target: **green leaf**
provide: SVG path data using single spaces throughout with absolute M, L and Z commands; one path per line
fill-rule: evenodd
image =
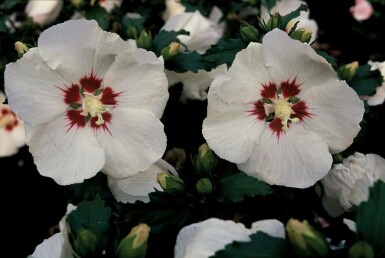
M 273 237 L 263 232 L 258 232 L 250 235 L 251 241 L 247 242 L 243 242 L 235 241 L 230 244 L 226 245 L 224 249 L 216 252 L 213 256 L 210 256 L 210 258 L 235 258 L 233 257 L 242 258 L 275 258 L 290 257 L 294 257 L 292 252 L 288 243 L 285 239 L 281 238 Z
M 196 72 L 201 69 L 204 70 L 208 71 L 215 67 L 216 67 L 216 65 L 212 63 L 206 62 L 204 61 L 199 53 L 195 51 L 191 52 L 183 52 L 178 54 L 172 58 L 166 61 L 165 64 L 166 69 L 171 70 L 175 72 L 181 73 L 189 71 Z
M 191 34 L 189 32 L 185 30 L 173 31 L 169 31 L 161 30 L 154 39 L 152 43 L 152 48 L 157 55 L 159 56 L 163 48 L 167 47 L 175 40 L 178 35 L 187 35 Z
M 222 64 L 226 64 L 229 66 L 231 65 L 237 53 L 243 49 L 244 49 L 248 46 L 247 45 L 242 39 L 238 38 L 234 39 L 224 38 L 219 40 L 218 44 L 213 45 L 202 55 L 202 59 L 207 62 L 209 62 L 215 64 L 215 67 L 220 65 Z
M 228 177 L 222 178 L 219 182 L 219 196 L 216 198 L 220 201 L 228 200 L 234 202 L 238 202 L 244 200 L 245 196 L 253 197 L 258 195 L 265 196 L 273 192 L 269 185 L 264 182 L 257 179 L 251 176 L 246 175 L 243 171 L 234 175 Z
M 95 20 L 97 21 L 99 26 L 104 30 L 108 30 L 107 29 L 109 25 L 108 17 L 108 13 L 107 10 L 99 5 L 96 4 L 90 9 L 85 12 L 85 17 L 90 20 L 94 19 Z
M 363 240 L 370 244 L 374 249 L 375 257 L 385 257 L 385 247 L 384 243 L 385 231 L 385 182 L 378 180 L 374 184 L 370 189 L 368 201 L 361 203 L 357 208 L 356 223 L 357 233 L 360 240 Z
M 300 16 L 300 12 L 303 11 L 308 11 L 308 6 L 305 4 L 301 4 L 297 9 L 284 16 L 282 16 L 282 21 L 281 25 L 282 25 L 281 29 L 286 30 L 284 29 L 288 26 L 287 25 L 291 20 Z
M 99 240 L 102 239 L 105 234 L 109 229 L 109 221 L 111 214 L 111 208 L 104 205 L 104 201 L 99 198 L 92 201 L 84 201 L 78 204 L 76 210 L 75 210 L 68 214 L 67 221 L 70 226 L 72 234 L 77 235 L 80 231 L 83 228 L 88 230 L 95 234 Z
M 370 71 L 371 66 L 369 64 L 365 64 L 365 65 L 360 66 L 357 70 L 355 75 L 352 80 L 349 84 L 357 93 L 359 95 L 373 96 L 376 92 L 376 88 L 382 85 L 383 81 L 383 79 L 379 70 Z
M 325 60 L 334 68 L 332 69 L 336 69 L 337 65 L 337 61 L 336 58 L 335 58 L 331 56 L 327 53 L 325 51 L 317 50 L 316 49 L 316 53 L 324 58 L 325 58 Z
M 277 0 L 266 0 L 266 5 L 269 11 L 270 10 L 276 5 Z

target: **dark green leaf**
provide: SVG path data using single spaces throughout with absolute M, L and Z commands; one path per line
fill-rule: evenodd
M 321 51 L 319 50 L 317 51 L 316 52 L 316 53 L 326 59 L 326 60 L 333 68 L 334 70 L 337 66 L 337 63 L 336 58 L 335 58 L 331 56 L 327 53 L 325 51 Z
M 231 39 L 225 38 L 220 40 L 217 44 L 213 45 L 202 55 L 202 59 L 207 62 L 209 62 L 215 64 L 215 67 L 220 65 L 222 64 L 226 64 L 229 66 L 231 65 L 237 53 L 243 49 L 247 47 L 247 45 L 241 38 Z
M 276 5 L 277 0 L 266 0 L 266 5 L 269 11 L 270 10 Z
M 228 177 L 222 178 L 219 182 L 219 194 L 217 198 L 220 201 L 228 200 L 234 202 L 238 202 L 244 200 L 245 196 L 253 197 L 259 195 L 265 196 L 272 193 L 272 190 L 269 185 L 264 182 L 257 179 L 251 176 L 246 175 L 243 171 L 234 175 Z
M 161 30 L 157 36 L 154 39 L 152 43 L 152 48 L 156 54 L 160 55 L 161 52 L 163 48 L 167 47 L 175 40 L 178 35 L 187 35 L 191 34 L 189 32 L 185 30 L 173 31 L 169 31 Z
M 24 4 L 26 3 L 22 0 L 5 0 L 3 4 L 3 8 L 6 10 L 10 10 L 11 9 L 15 6 L 19 4 L 23 4 L 24 2 Z
M 284 30 L 286 28 L 288 23 L 293 19 L 298 17 L 299 16 L 301 11 L 308 11 L 308 8 L 306 4 L 301 4 L 297 9 L 284 16 L 282 16 L 282 21 L 281 25 L 283 26 L 280 28 Z
M 212 68 L 216 67 L 216 65 L 212 63 L 204 61 L 199 53 L 195 51 L 191 52 L 183 52 L 166 61 L 165 64 L 166 69 L 181 73 L 189 71 L 196 72 L 200 69 L 207 70 L 207 71 L 212 69 Z
M 359 205 L 357 209 L 356 222 L 357 233 L 360 240 L 363 240 L 370 244 L 373 248 L 375 253 L 375 257 L 385 257 L 385 247 L 384 243 L 385 231 L 385 183 L 379 179 L 370 189 L 369 198 L 367 202 L 363 202 Z
M 107 30 L 109 24 L 108 17 L 108 13 L 105 8 L 104 8 L 99 5 L 94 5 L 93 7 L 85 12 L 85 17 L 90 20 L 94 19 L 95 20 L 97 21 L 99 26 L 104 30 Z
M 247 242 L 243 242 L 235 241 L 232 243 L 225 246 L 225 249 L 218 251 L 212 256 L 209 258 L 235 258 L 233 257 L 242 258 L 275 258 L 290 257 L 294 257 L 292 252 L 288 243 L 285 239 L 273 237 L 263 232 L 258 232 L 250 235 L 251 241 Z
M 358 95 L 362 95 L 371 96 L 375 94 L 376 92 L 376 88 L 382 85 L 383 81 L 380 71 L 376 70 L 372 71 L 370 71 L 371 66 L 368 64 L 364 64 L 366 65 L 361 66 L 357 69 L 356 74 L 353 78 L 349 85 L 356 91 Z

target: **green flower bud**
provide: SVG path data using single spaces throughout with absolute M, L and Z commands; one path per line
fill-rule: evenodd
M 161 50 L 161 53 L 164 59 L 164 60 L 168 60 L 175 56 L 181 52 L 180 48 L 180 44 L 176 42 L 172 42 L 169 46 Z
M 195 159 L 195 164 L 198 171 L 206 174 L 210 174 L 216 167 L 218 163 L 218 158 L 215 153 L 211 150 L 207 144 L 208 143 L 205 143 L 200 146 L 198 150 L 198 154 Z
M 211 181 L 207 178 L 202 178 L 204 179 L 201 179 L 197 182 L 196 187 L 197 192 L 202 195 L 206 195 L 210 194 L 213 190 L 213 185 Z
M 121 240 L 116 249 L 116 254 L 118 258 L 143 258 L 146 256 L 147 248 L 147 241 L 149 236 L 150 228 L 147 224 L 139 224 L 131 229 L 130 233 L 126 237 Z
M 312 31 L 306 28 L 301 28 L 292 32 L 290 35 L 291 38 L 294 39 L 301 41 L 303 43 L 309 43 L 311 39 L 312 35 Z
M 81 228 L 78 232 L 75 238 L 74 245 L 74 250 L 79 257 L 90 257 L 97 256 L 101 251 L 99 246 L 99 242 L 96 235 L 92 232 L 91 231 L 84 228 Z
M 329 246 L 326 240 L 323 235 L 315 229 L 305 220 L 301 222 L 295 219 L 290 219 L 286 225 L 286 229 L 288 238 L 297 254 L 302 258 L 309 257 L 327 257 L 329 250 Z
M 137 37 L 138 32 L 135 26 L 131 25 L 128 25 L 126 31 L 127 34 L 129 38 L 134 39 L 138 38 Z
M 79 8 L 85 4 L 84 0 L 71 0 L 71 4 L 76 8 Z
M 240 30 L 241 38 L 246 42 L 258 42 L 259 40 L 259 31 L 253 26 L 244 21 L 241 24 Z
M 15 49 L 17 52 L 20 59 L 25 53 L 29 51 L 29 48 L 23 43 L 19 41 L 18 41 L 14 43 L 15 47 Z
M 152 38 L 151 33 L 146 31 L 147 30 L 142 30 L 140 35 L 138 39 L 136 40 L 137 44 L 138 47 L 141 48 L 148 50 L 151 48 L 152 42 Z
M 175 193 L 184 192 L 186 188 L 184 182 L 178 177 L 170 174 L 168 173 L 162 172 L 157 174 L 157 181 L 164 191 L 171 193 Z
M 341 80 L 351 81 L 356 74 L 356 72 L 359 67 L 359 63 L 356 61 L 355 61 L 348 64 L 338 67 L 337 71 L 339 76 Z
M 351 246 L 348 252 L 349 256 L 349 258 L 374 258 L 374 253 L 373 249 L 371 245 L 364 241 L 359 241 L 357 242 Z
M 280 28 L 282 22 L 282 18 L 280 14 L 278 13 L 274 13 L 276 14 L 272 14 L 269 19 L 267 23 L 267 27 L 268 31 L 270 31 L 276 28 Z

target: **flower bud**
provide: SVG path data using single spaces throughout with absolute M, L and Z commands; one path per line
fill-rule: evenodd
M 116 249 L 116 254 L 118 258 L 143 258 L 146 256 L 147 248 L 147 241 L 149 236 L 150 228 L 148 225 L 142 223 L 132 228 L 130 232 L 126 237 L 121 240 Z
M 14 43 L 15 47 L 15 49 L 17 52 L 20 59 L 27 51 L 28 53 L 29 48 L 23 43 L 19 41 L 18 41 Z
M 85 4 L 84 0 L 71 0 L 71 4 L 76 8 L 79 8 Z
M 301 28 L 292 32 L 290 35 L 291 38 L 294 39 L 301 41 L 303 43 L 309 43 L 312 37 L 312 31 L 309 29 L 305 28 Z
M 289 241 L 290 241 L 294 249 L 300 257 L 304 258 L 307 257 L 327 257 L 329 250 L 329 246 L 324 237 L 316 230 L 305 220 L 301 222 L 295 219 L 290 219 L 286 225 L 286 229 Z
M 142 30 L 139 37 L 136 41 L 137 41 L 137 45 L 140 49 L 141 48 L 148 50 L 151 48 L 152 42 L 152 38 L 151 33 L 146 31 L 147 30 Z
M 349 258 L 374 258 L 374 253 L 373 249 L 371 245 L 364 241 L 359 241 L 357 242 L 351 246 L 348 252 Z
M 278 13 L 274 13 L 276 14 L 272 14 L 269 19 L 267 23 L 267 27 L 268 31 L 270 31 L 274 29 L 275 28 L 279 28 L 282 22 L 282 19 L 280 14 Z
M 128 25 L 126 31 L 127 34 L 130 39 L 136 39 L 137 37 L 138 32 L 135 26 L 131 25 Z
M 240 30 L 241 38 L 246 42 L 258 42 L 259 38 L 259 33 L 257 29 L 253 26 L 244 21 L 241 24 Z
M 201 179 L 197 182 L 196 187 L 197 192 L 202 195 L 206 195 L 210 194 L 213 190 L 213 186 L 211 181 L 207 178 L 202 178 L 204 179 Z
M 86 228 L 81 228 L 78 232 L 75 238 L 74 245 L 74 250 L 79 257 L 88 257 L 97 256 L 99 248 L 98 247 L 98 240 L 95 234 L 89 230 L 85 229 Z
M 339 76 L 341 80 L 351 81 L 355 75 L 357 70 L 359 66 L 359 63 L 356 61 L 349 63 L 339 67 L 337 71 Z
M 161 50 L 161 53 L 164 59 L 164 60 L 168 60 L 175 56 L 181 52 L 180 48 L 180 44 L 176 42 L 172 42 L 169 46 Z
M 164 191 L 171 193 L 175 193 L 184 192 L 185 190 L 185 185 L 183 181 L 178 177 L 170 174 L 168 173 L 162 172 L 157 174 L 157 181 Z
M 209 147 L 206 142 L 199 147 L 198 151 L 198 155 L 196 156 L 195 163 L 196 167 L 198 171 L 206 174 L 210 174 L 215 168 L 217 166 L 218 160 L 217 156 L 215 154 Z

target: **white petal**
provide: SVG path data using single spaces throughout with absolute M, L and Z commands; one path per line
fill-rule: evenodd
M 63 6 L 63 0 L 52 0 L 48 1 L 44 0 L 29 0 L 28 3 L 25 8 L 25 12 L 27 16 L 32 18 L 34 22 L 42 26 L 48 25 L 49 24 L 55 21 L 57 17 L 58 17 Z
M 296 79 L 296 82 L 301 85 L 300 89 L 305 89 L 318 86 L 324 83 L 326 79 L 338 79 L 337 75 L 329 63 L 322 57 L 316 53 L 312 47 L 297 40 L 293 40 L 284 32 L 278 29 L 274 29 L 274 30 L 266 34 L 263 39 L 263 51 L 266 63 L 271 77 L 275 83 L 280 83 L 283 81 Z
M 169 168 L 170 170 L 175 171 L 173 167 L 163 160 L 159 160 L 159 161 L 155 163 L 147 170 L 140 172 L 134 176 L 121 179 L 115 179 L 111 177 L 108 177 L 108 184 L 116 200 L 120 202 L 127 203 L 133 203 L 138 200 L 145 202 L 149 202 L 150 200 L 148 195 L 156 189 L 160 191 L 163 191 L 157 181 L 157 174 L 163 172 L 169 172 Z M 168 165 L 165 168 L 165 162 Z
M 224 76 L 218 77 L 215 79 L 209 89 L 217 91 L 217 95 L 224 101 L 230 103 L 253 103 L 261 98 L 262 84 L 268 84 L 271 80 L 267 69 L 266 68 L 262 51 L 263 51 L 262 45 L 258 43 L 250 43 L 247 48 L 238 52 L 233 63 L 229 69 L 228 73 Z
M 55 234 L 47 239 L 46 239 L 40 244 L 36 247 L 34 252 L 26 258 L 60 258 L 61 256 L 63 241 L 62 233 L 60 232 Z
M 359 123 L 362 121 L 364 112 L 364 105 L 355 92 L 345 82 L 333 81 L 335 82 L 329 81 L 329 83 L 324 85 L 321 87 L 314 87 L 303 93 L 302 98 L 306 103 L 309 109 L 308 112 L 314 114 L 309 118 L 304 120 L 303 127 L 315 133 L 325 141 L 328 145 L 331 153 L 337 153 L 342 151 L 351 145 L 353 141 L 360 129 Z
M 21 147 L 25 145 L 25 131 L 24 124 L 19 119 L 19 124 L 18 126 L 13 128 L 12 131 L 8 131 L 4 128 L 0 128 L 0 157 L 4 157 L 13 155 L 17 153 L 20 147 Z
M 269 130 L 265 130 L 261 137 L 259 145 L 256 146 L 249 160 L 242 164 L 238 165 L 239 169 L 254 177 L 273 185 L 279 185 L 298 188 L 306 188 L 314 185 L 319 180 L 323 178 L 330 170 L 332 163 L 332 158 L 328 150 L 328 146 L 316 134 L 304 130 L 300 124 L 292 124 L 286 133 L 282 133 L 279 138 Z
M 152 113 L 142 109 L 134 109 L 116 108 L 111 111 L 112 119 L 111 123 L 107 123 L 108 131 L 100 130 L 96 131 L 97 137 L 100 143 L 103 147 L 106 153 L 106 163 L 103 172 L 112 177 L 117 178 L 123 178 L 135 175 L 141 171 L 147 170 L 152 164 L 163 156 L 166 148 L 166 136 L 163 129 L 163 125 L 157 117 Z
M 6 97 L 2 91 L 0 91 L 0 104 L 4 103 L 6 99 Z
M 372 170 L 373 172 L 373 176 L 376 178 L 378 178 L 385 182 L 385 159 L 382 157 L 376 154 L 366 154 L 367 162 L 369 166 L 369 163 L 371 168 L 368 170 Z
M 116 55 L 132 49 L 129 43 L 122 40 L 118 34 L 103 31 L 98 25 L 96 21 L 80 20 L 70 20 L 57 25 L 55 25 L 42 32 L 38 40 L 40 54 L 47 63 L 49 67 L 56 71 L 73 83 L 77 83 L 81 77 L 92 72 L 99 77 L 103 77 L 105 73 L 115 59 Z
M 37 48 L 32 48 L 20 59 L 14 63 L 8 64 L 5 71 L 5 89 L 9 104 L 12 108 L 25 123 L 31 126 L 47 122 L 51 120 L 64 112 L 68 106 L 64 101 L 63 93 L 58 87 L 62 88 L 71 84 L 49 68 L 40 56 Z
M 250 156 L 254 148 L 258 143 L 265 126 L 265 121 L 260 121 L 249 111 L 253 110 L 253 105 L 249 104 L 235 104 L 229 105 L 219 99 L 210 89 L 208 99 L 208 112 L 206 117 L 203 122 L 203 128 L 202 132 L 205 139 L 212 150 L 220 157 L 235 163 L 241 163 L 246 161 Z
M 133 52 L 117 56 L 115 62 L 113 63 L 105 76 L 104 81 L 105 85 L 112 87 L 117 93 L 121 93 L 118 98 L 119 107 L 135 108 L 148 110 L 156 114 L 159 119 L 162 114 L 169 96 L 167 79 L 164 70 L 164 63 L 156 57 L 154 53 L 141 49 L 137 49 Z
M 223 249 L 225 245 L 235 241 L 250 241 L 249 234 L 251 234 L 250 230 L 246 228 L 243 224 L 228 220 L 222 220 L 215 218 L 211 218 L 204 221 L 186 226 L 178 234 L 175 247 L 174 258 L 206 258 L 212 255 L 217 251 Z
M 67 185 L 81 182 L 96 175 L 102 168 L 105 162 L 104 152 L 98 143 L 91 128 L 87 127 L 82 128 L 78 128 L 73 127 L 68 130 L 68 120 L 63 115 L 48 123 L 35 127 L 26 127 L 27 137 L 27 144 L 34 158 L 34 161 L 40 174 L 54 179 L 59 185 Z
M 265 219 L 267 220 L 263 220 L 257 221 L 252 223 L 251 228 L 252 231 L 255 232 L 260 231 L 265 233 L 273 237 L 281 238 L 285 238 L 285 229 L 284 224 L 280 221 L 276 219 Z

